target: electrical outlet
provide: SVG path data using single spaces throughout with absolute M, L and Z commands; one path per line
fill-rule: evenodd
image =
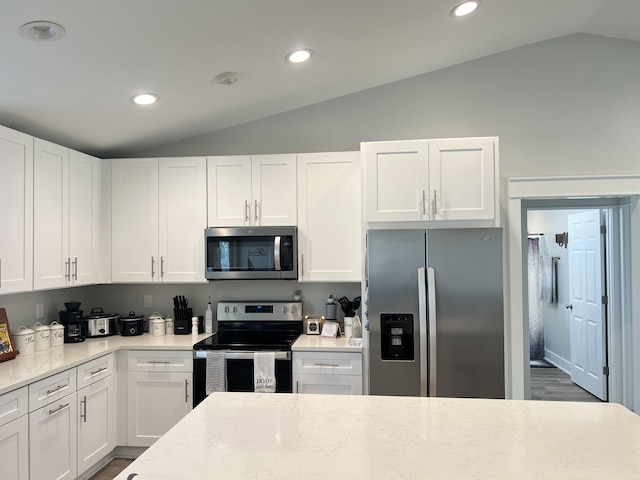
M 152 306 L 152 296 L 150 295 L 144 295 L 144 307 L 147 308 L 151 308 Z
M 43 305 L 42 303 L 38 303 L 36 306 L 36 319 L 38 320 L 43 319 L 44 315 L 43 309 Z

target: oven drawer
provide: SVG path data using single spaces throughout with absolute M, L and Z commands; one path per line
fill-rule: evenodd
M 293 352 L 293 373 L 297 375 L 300 374 L 322 374 L 345 375 L 362 375 L 362 353 L 338 352 Z
M 193 371 L 193 350 L 183 351 L 172 351 L 134 350 L 128 352 L 128 371 L 161 372 L 186 372 L 188 373 Z

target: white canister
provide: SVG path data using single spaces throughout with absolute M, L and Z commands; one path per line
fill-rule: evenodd
M 166 321 L 162 318 L 154 318 L 149 320 L 150 330 L 153 336 L 164 336 L 166 332 Z
M 350 338 L 354 337 L 353 330 L 354 321 L 354 317 L 344 317 L 344 333 L 346 338 Z
M 54 321 L 49 325 L 50 331 L 50 347 L 64 346 L 64 325 L 58 323 L 58 322 Z
M 40 321 L 34 325 L 35 335 L 35 351 L 41 351 L 48 350 L 50 346 L 50 330 L 49 326 L 41 324 Z
M 34 353 L 35 334 L 34 330 L 24 326 L 20 326 L 16 332 L 13 332 L 13 336 L 15 343 L 16 347 L 19 351 L 21 355 L 30 355 Z
M 169 335 L 173 335 L 174 333 L 174 322 L 173 318 L 169 317 L 167 317 L 166 320 L 166 334 Z

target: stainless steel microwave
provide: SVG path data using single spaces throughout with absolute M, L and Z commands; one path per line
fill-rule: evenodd
M 205 278 L 209 280 L 242 279 L 297 279 L 298 275 L 297 262 L 297 227 L 262 227 L 218 227 L 205 229 Z

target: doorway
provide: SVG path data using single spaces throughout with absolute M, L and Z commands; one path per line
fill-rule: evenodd
M 527 268 L 523 280 L 527 293 L 528 315 L 526 328 L 529 358 L 528 386 L 529 398 L 574 401 L 610 401 L 624 404 L 625 379 L 628 375 L 632 362 L 627 349 L 631 341 L 631 333 L 626 327 L 624 300 L 630 294 L 629 267 L 622 262 L 629 240 L 629 198 L 607 199 L 596 199 L 563 199 L 522 202 L 522 220 L 527 232 Z M 579 236 L 584 219 L 592 219 L 596 247 L 587 251 L 592 255 L 581 255 L 583 240 Z M 597 261 L 582 265 L 581 261 L 595 256 Z M 591 309 L 585 315 L 585 305 Z M 600 233 L 600 224 L 605 229 Z

